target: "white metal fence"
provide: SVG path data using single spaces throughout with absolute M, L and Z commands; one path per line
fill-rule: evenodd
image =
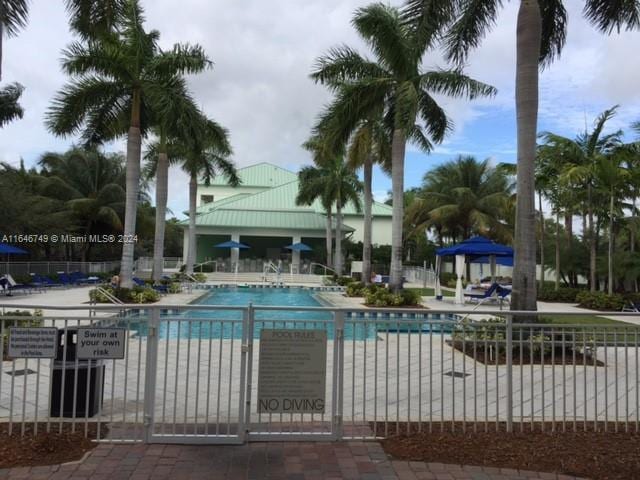
M 4 309 L 27 308 L 59 309 L 60 314 L 41 317 L 3 316 L 0 325 L 3 342 L 0 346 L 0 421 L 8 423 L 9 432 L 78 430 L 101 441 L 132 441 L 194 443 L 239 443 L 249 440 L 375 438 L 412 430 L 555 431 L 564 430 L 638 431 L 640 405 L 639 388 L 639 327 L 632 324 L 569 324 L 517 323 L 519 312 L 487 312 L 492 321 L 469 323 L 454 320 L 450 311 L 403 310 L 398 312 L 310 307 L 240 307 L 195 305 L 138 307 L 107 306 L 96 308 L 98 316 L 73 315 L 88 306 L 66 307 L 2 305 Z M 261 329 L 326 329 L 327 336 L 325 413 L 319 414 L 266 414 L 257 412 L 257 391 Z M 123 359 L 85 361 L 74 358 L 74 343 L 63 340 L 57 359 L 7 359 L 6 340 L 10 326 L 55 326 L 64 340 L 80 325 L 126 326 L 126 351 Z
M 31 262 L 15 262 L 0 262 L 0 274 L 4 274 L 9 273 L 13 275 L 28 275 L 32 273 L 39 274 L 54 274 L 58 272 L 64 272 L 101 273 L 111 272 L 120 268 L 120 261 L 94 262 L 85 262 L 61 261 L 57 262 L 53 261 Z
M 435 280 L 436 276 L 435 271 L 429 268 L 416 266 L 403 266 L 403 276 L 407 282 L 421 284 L 425 287 L 433 287 L 435 284 Z

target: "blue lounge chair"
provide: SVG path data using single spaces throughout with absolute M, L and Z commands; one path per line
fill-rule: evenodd
M 136 286 L 144 287 L 146 286 L 146 282 L 143 280 L 137 277 L 133 277 L 132 280 Z
M 167 285 L 159 284 L 155 285 L 153 285 L 152 288 L 156 291 L 161 294 L 167 294 L 169 293 Z
M 464 296 L 472 300 L 478 301 L 482 301 L 490 298 L 496 296 L 499 288 L 501 288 L 498 283 L 494 283 L 483 293 L 464 293 Z
M 86 284 L 90 283 L 89 279 L 85 275 L 78 271 L 69 274 L 69 277 L 72 282 L 79 285 Z
M 58 274 L 58 278 L 60 282 L 63 286 L 69 287 L 73 286 L 76 282 L 74 282 L 72 278 L 67 274 L 63 272 L 59 272 Z
M 25 293 L 31 293 L 34 287 L 30 284 L 17 283 L 10 274 L 7 273 L 0 278 L 0 286 L 4 292 L 8 296 L 12 296 L 14 291 L 21 291 Z
M 42 276 L 38 274 L 33 275 L 33 281 L 32 283 L 36 283 L 39 285 L 50 288 L 51 287 L 59 287 L 63 286 L 63 284 L 59 282 L 55 282 L 50 278 L 46 276 Z

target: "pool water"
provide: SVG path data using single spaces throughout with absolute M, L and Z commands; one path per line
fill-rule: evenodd
M 189 310 L 179 315 L 170 315 L 177 320 L 161 321 L 160 338 L 183 339 L 242 339 L 241 311 L 223 310 L 202 311 L 198 310 Z M 301 288 L 253 288 L 232 287 L 228 288 L 216 288 L 197 301 L 197 305 L 247 306 L 250 304 L 263 306 L 308 307 L 322 307 L 323 305 L 316 299 L 312 290 Z M 293 329 L 326 329 L 328 339 L 334 339 L 333 313 L 325 311 L 283 310 L 256 310 L 253 337 L 259 339 L 262 328 Z M 429 325 L 424 323 L 429 320 L 428 315 L 416 319 L 416 323 L 398 325 L 394 319 L 390 319 L 388 324 L 365 323 L 363 318 L 361 323 L 345 322 L 344 338 L 348 340 L 370 340 L 387 330 L 391 331 L 406 332 L 428 331 Z M 144 337 L 147 333 L 147 322 L 131 322 L 130 327 Z M 434 325 L 434 333 L 450 332 L 449 326 Z M 190 319 L 190 321 L 183 321 L 179 318 Z

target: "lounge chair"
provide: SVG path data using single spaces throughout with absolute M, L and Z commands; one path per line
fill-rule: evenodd
M 38 274 L 31 274 L 32 278 L 31 284 L 38 287 L 43 288 L 61 287 L 64 284 L 57 282 L 55 282 L 50 278 L 46 276 L 42 276 Z
M 132 279 L 133 283 L 137 286 L 144 287 L 146 287 L 146 282 L 143 280 L 137 277 L 133 277 Z
M 485 292 L 481 293 L 470 293 L 465 292 L 463 295 L 473 301 L 483 301 L 492 297 L 496 296 L 498 289 L 502 287 L 497 283 L 493 283 Z
M 0 284 L 6 296 L 12 296 L 14 291 L 21 291 L 25 293 L 30 293 L 34 287 L 30 284 L 20 284 L 16 282 L 12 275 L 7 273 L 0 278 Z
M 630 300 L 623 306 L 622 311 L 625 312 L 629 312 L 640 313 L 640 303 L 638 302 L 634 302 Z
M 88 277 L 87 277 L 82 273 L 78 271 L 69 274 L 68 276 L 72 282 L 78 285 L 81 285 L 91 283 Z

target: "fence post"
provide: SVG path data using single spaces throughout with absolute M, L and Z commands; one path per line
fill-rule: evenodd
M 252 303 L 250 302 L 245 312 L 246 314 L 246 327 L 246 373 L 245 384 L 240 388 L 246 388 L 244 405 L 240 404 L 240 408 L 245 410 L 239 414 L 244 415 L 245 432 L 239 432 L 239 434 L 243 440 L 247 437 L 244 436 L 248 433 L 248 427 L 251 423 L 251 409 L 253 365 L 253 344 L 255 311 Z
M 151 443 L 154 427 L 154 416 L 156 389 L 158 340 L 160 321 L 160 310 L 156 307 L 150 307 L 150 314 L 147 338 L 147 345 L 145 367 L 144 413 L 143 417 L 144 425 L 144 443 Z
M 507 411 L 506 426 L 507 432 L 511 433 L 513 430 L 513 319 L 512 315 L 506 315 L 506 353 L 507 375 Z
M 344 434 L 343 415 L 343 396 L 344 384 L 343 380 L 344 366 L 344 312 L 340 310 L 336 310 L 334 320 L 334 346 L 333 369 L 332 407 L 333 419 L 333 427 L 336 440 L 342 440 Z

